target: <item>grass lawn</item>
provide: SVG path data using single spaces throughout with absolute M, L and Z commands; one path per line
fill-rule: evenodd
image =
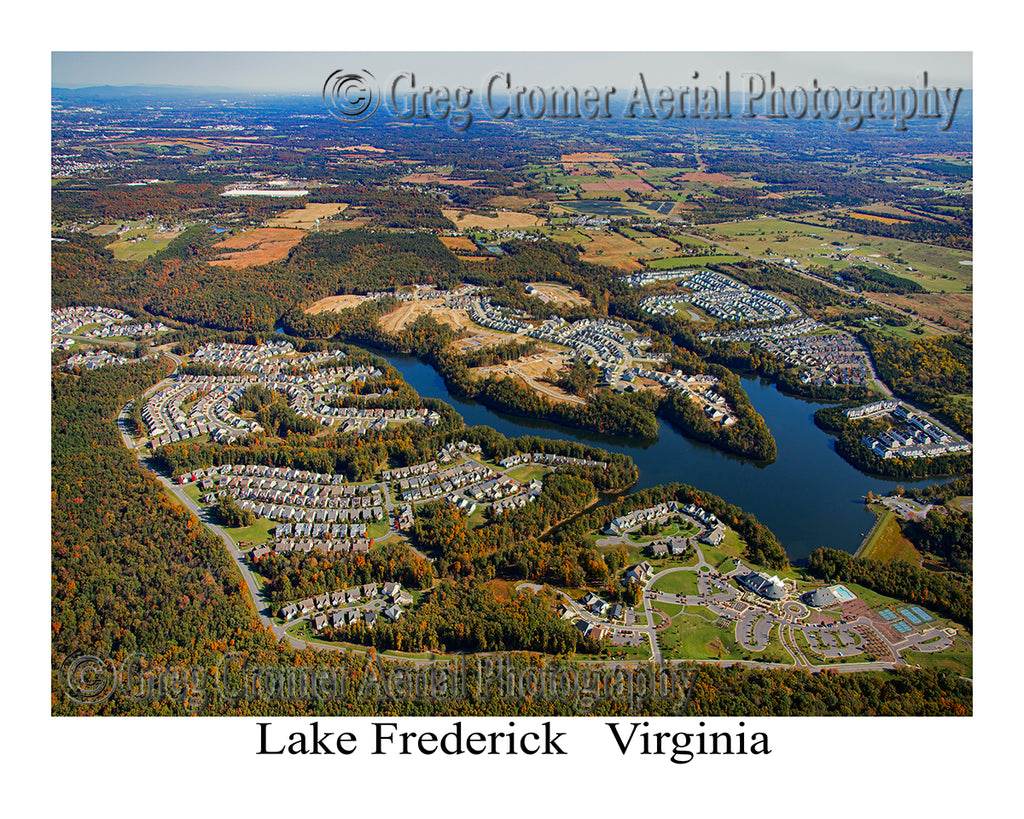
M 204 494 L 197 484 L 199 483 L 190 483 L 183 487 L 182 490 L 186 495 L 198 505 L 202 505 L 200 501 L 200 496 Z
M 690 571 L 676 571 L 660 578 L 653 586 L 654 590 L 685 595 L 696 595 L 698 591 L 698 576 L 696 572 Z
M 973 651 L 963 640 L 957 637 L 952 648 L 941 652 L 931 653 L 906 651 L 901 654 L 908 663 L 926 668 L 944 668 L 949 669 L 968 677 L 973 677 Z
M 746 659 L 752 656 L 737 643 L 732 633 L 701 620 L 682 615 L 672 622 L 668 628 L 658 634 L 659 644 L 666 655 L 673 658 L 722 660 L 727 659 Z
M 670 522 L 665 525 L 658 527 L 656 534 L 649 536 L 640 536 L 636 534 L 630 534 L 630 538 L 633 542 L 643 545 L 668 537 L 688 537 L 696 534 L 698 530 L 696 526 L 674 522 Z
M 684 606 L 677 604 L 662 602 L 651 603 L 654 610 L 660 610 L 666 617 L 671 618 L 678 614 L 683 610 Z
M 255 523 L 250 526 L 242 528 L 223 528 L 237 544 L 245 540 L 248 544 L 257 545 L 261 544 L 269 540 L 269 531 L 278 525 L 276 521 L 264 518 L 258 518 Z
M 635 661 L 645 661 L 651 659 L 651 652 L 649 646 L 645 640 L 645 644 L 639 647 L 625 646 L 610 646 L 599 655 L 603 659 Z
M 518 466 L 508 472 L 509 476 L 521 483 L 527 483 L 535 479 L 540 479 L 552 470 L 548 467 L 536 464 Z
M 896 560 L 903 560 L 914 565 L 920 566 L 922 558 L 913 545 L 902 534 L 896 514 L 891 510 L 885 509 L 856 556 L 887 563 Z
M 367 537 L 376 540 L 381 538 L 387 533 L 389 526 L 387 519 L 379 521 L 374 521 L 367 523 Z

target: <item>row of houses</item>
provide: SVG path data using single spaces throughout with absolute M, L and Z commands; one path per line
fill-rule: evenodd
M 404 613 L 402 607 L 412 604 L 412 596 L 396 582 L 389 582 L 384 584 L 378 595 L 376 583 L 320 595 L 283 606 L 278 613 L 283 619 L 288 620 L 313 614 L 312 623 L 314 629 L 321 631 L 329 626 L 336 629 L 361 622 L 364 626 L 372 628 L 380 615 L 396 623 Z
M 285 369 L 295 370 L 314 369 L 332 361 L 345 359 L 346 355 L 342 350 L 324 350 L 300 355 L 296 355 L 294 346 L 289 341 L 282 340 L 268 342 L 258 345 L 231 344 L 226 342 L 206 344 L 198 348 L 192 356 L 195 361 L 221 367 L 228 367 L 254 373 L 273 374 Z
M 551 453 L 517 453 L 501 460 L 497 463 L 504 469 L 509 469 L 521 465 L 531 463 L 538 463 L 554 467 L 561 466 L 573 466 L 594 467 L 607 469 L 607 462 L 589 459 L 577 458 Z
M 126 337 L 131 338 L 152 336 L 169 329 L 161 322 L 143 322 L 145 323 L 113 324 L 106 324 L 82 334 L 84 337 L 95 338 Z
M 678 511 L 679 507 L 677 501 L 662 502 L 651 507 L 635 510 L 612 520 L 603 530 L 607 534 L 618 536 L 645 523 L 652 522 L 661 523 Z
M 113 325 L 133 322 L 133 317 L 117 309 L 98 306 L 74 306 L 70 307 L 51 309 L 51 335 L 67 335 L 76 334 L 79 329 L 90 324 Z
M 130 360 L 123 356 L 117 355 L 105 350 L 94 350 L 70 356 L 65 363 L 66 369 L 71 370 L 78 369 L 93 370 L 109 366 L 115 366 L 127 364 Z
M 333 554 L 367 553 L 372 545 L 372 540 L 365 537 L 345 537 L 325 536 L 319 539 L 308 537 L 303 538 L 283 537 L 272 542 L 255 548 L 249 553 L 255 562 L 268 554 L 303 553 L 309 553 L 315 550 Z

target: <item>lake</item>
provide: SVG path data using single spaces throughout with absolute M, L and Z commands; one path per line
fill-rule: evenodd
M 388 360 L 421 395 L 442 400 L 452 405 L 469 425 L 487 425 L 510 437 L 526 434 L 555 439 L 572 439 L 631 456 L 639 468 L 639 480 L 632 491 L 676 480 L 711 492 L 755 515 L 777 535 L 793 563 L 802 563 L 815 548 L 826 546 L 855 552 L 876 518 L 864 507 L 862 497 L 869 491 L 883 495 L 899 483 L 907 486 L 932 484 L 937 480 L 894 482 L 864 474 L 847 463 L 834 451 L 833 438 L 814 426 L 813 413 L 823 405 L 783 394 L 773 385 L 760 379 L 742 378 L 742 382 L 756 410 L 761 413 L 777 441 L 778 457 L 772 464 L 758 464 L 687 438 L 665 421 L 660 422 L 658 440 L 650 442 L 583 431 L 547 422 L 497 412 L 476 402 L 451 396 L 438 372 L 414 357 L 370 351 Z

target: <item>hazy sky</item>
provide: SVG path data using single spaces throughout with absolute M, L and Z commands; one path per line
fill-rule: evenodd
M 689 85 L 730 72 L 735 91 L 740 73 L 751 72 L 767 76 L 774 69 L 777 83 L 807 86 L 816 78 L 822 86 L 918 85 L 923 70 L 928 72 L 930 86 L 972 88 L 972 58 L 968 52 L 446 52 L 52 52 L 52 87 L 143 84 L 219 86 L 235 89 L 319 93 L 328 74 L 338 69 L 367 69 L 382 83 L 400 72 L 415 71 L 418 84 L 477 87 L 494 72 L 510 72 L 514 85 L 632 86 L 641 71 L 650 84 Z M 696 70 L 701 76 L 696 82 L 691 77 Z

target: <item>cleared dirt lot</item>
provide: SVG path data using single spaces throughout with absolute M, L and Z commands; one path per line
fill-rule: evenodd
M 589 306 L 591 301 L 566 285 L 547 282 L 536 282 L 531 284 L 545 300 L 555 304 L 564 304 L 572 306 Z
M 315 314 L 330 311 L 338 311 L 354 307 L 362 303 L 367 300 L 367 296 L 357 295 L 338 295 L 324 298 L 318 301 L 306 308 L 305 312 L 309 314 Z
M 542 352 L 496 365 L 476 368 L 470 372 L 484 378 L 491 374 L 517 379 L 545 397 L 555 401 L 570 403 L 585 403 L 585 399 L 569 394 L 545 380 L 549 373 L 554 379 L 566 366 L 567 351 L 549 347 Z
M 504 342 L 514 335 L 485 329 L 474 323 L 465 310 L 444 307 L 442 299 L 425 299 L 423 300 L 404 303 L 395 310 L 381 317 L 379 322 L 382 329 L 390 333 L 398 332 L 414 322 L 420 316 L 428 313 L 437 321 L 458 329 L 466 330 L 468 334 L 465 338 L 455 341 L 452 346 L 461 352 Z
M 212 247 L 213 252 L 220 254 L 209 261 L 211 265 L 238 268 L 265 264 L 283 259 L 287 256 L 289 250 L 301 241 L 305 234 L 303 230 L 280 228 L 258 228 L 228 238 Z

